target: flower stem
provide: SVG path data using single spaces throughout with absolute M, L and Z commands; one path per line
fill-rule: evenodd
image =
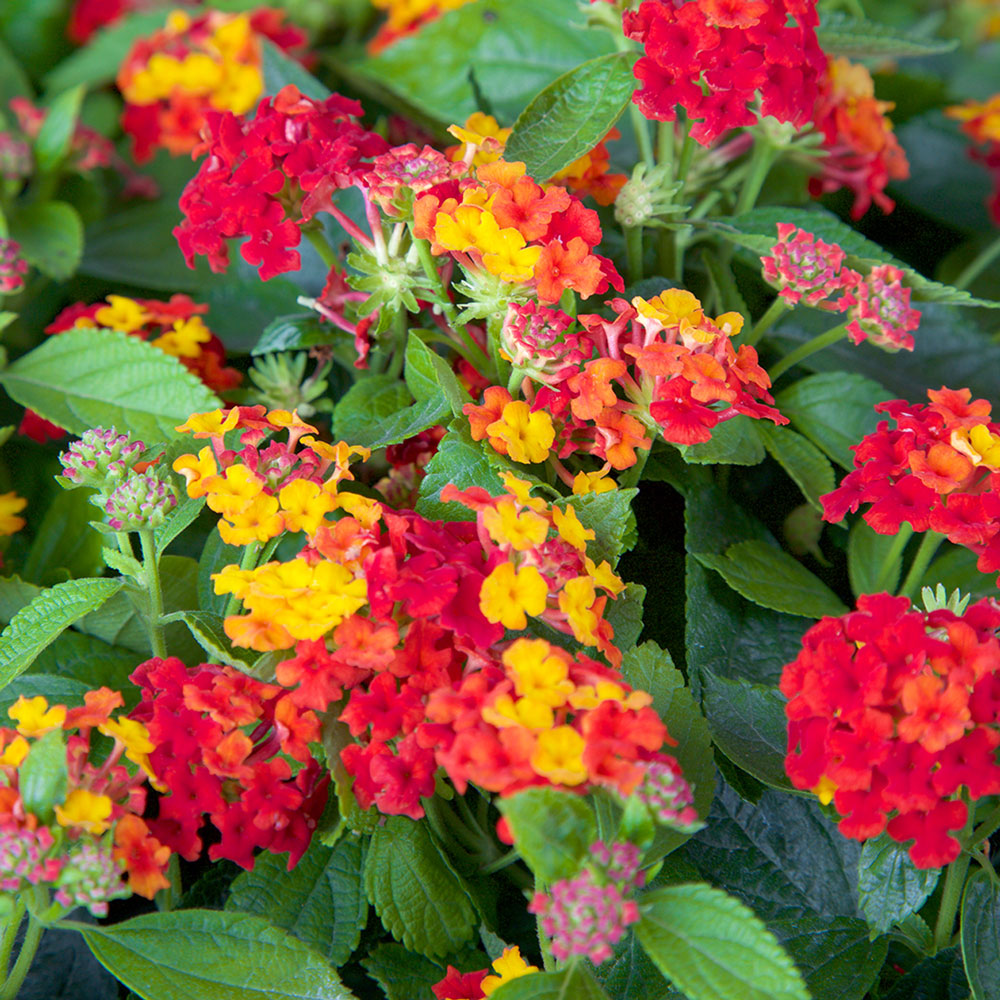
M 742 185 L 735 209 L 734 214 L 738 216 L 751 210 L 755 204 L 765 181 L 775 161 L 776 152 L 772 144 L 762 137 L 758 136 L 752 149 L 748 173 Z
M 150 528 L 139 531 L 142 552 L 144 577 L 150 604 L 149 632 L 152 652 L 155 657 L 162 658 L 166 656 L 166 647 L 162 622 L 164 611 L 162 589 L 154 533 Z
M 304 228 L 302 231 L 316 250 L 326 267 L 332 269 L 337 265 L 338 261 L 335 253 L 326 240 L 321 230 L 314 228 Z
M 960 272 L 953 285 L 956 289 L 965 290 L 1000 254 L 1000 236 L 999 236 L 985 248 Z
M 20 896 L 15 896 L 14 911 L 10 915 L 0 938 L 0 972 L 5 978 L 9 968 L 10 958 L 16 938 L 17 932 L 23 919 L 26 908 L 24 903 Z
M 927 531 L 923 538 L 902 586 L 898 595 L 912 599 L 934 555 L 945 536 L 934 531 Z
M 841 324 L 813 338 L 800 346 L 781 359 L 768 370 L 773 384 L 785 372 L 806 358 L 841 340 L 846 334 L 846 325 Z
M 29 971 L 43 932 L 43 924 L 28 912 L 28 924 L 17 959 L 6 981 L 0 989 L 0 1000 L 15 1000 Z
M 778 295 L 765 312 L 742 340 L 742 344 L 753 346 L 757 344 L 766 331 L 782 316 L 788 312 L 789 306 L 782 297 Z
M 874 588 L 874 593 L 880 593 L 885 590 L 893 571 L 898 565 L 904 550 L 913 533 L 913 528 L 908 522 L 904 522 L 900 526 L 892 544 L 883 557 L 876 576 Z
M 630 284 L 635 284 L 643 279 L 643 231 L 641 226 L 625 226 L 624 230 L 626 249 L 628 279 Z
M 1000 828 L 1000 804 L 998 804 L 988 816 L 979 825 L 975 827 L 969 837 L 968 846 L 974 845 L 980 843 L 990 836 Z
M 947 867 L 944 885 L 935 926 L 934 935 L 935 951 L 939 951 L 949 946 L 951 942 L 956 914 L 961 898 L 966 876 L 971 859 L 969 854 L 963 852 L 958 858 Z

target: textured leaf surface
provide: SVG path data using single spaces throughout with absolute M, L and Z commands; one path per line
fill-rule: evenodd
M 874 932 L 886 933 L 920 908 L 934 890 L 940 875 L 940 869 L 918 869 L 911 860 L 906 847 L 884 834 L 864 842 L 859 860 L 859 876 L 858 881 L 861 910 Z
M 888 59 L 933 55 L 949 52 L 958 47 L 958 41 L 935 38 L 903 30 L 897 27 L 854 18 L 838 11 L 825 14 L 817 31 L 817 38 L 824 52 L 831 56 L 841 56 L 853 59 L 873 58 Z
M 51 338 L 12 364 L 0 376 L 0 383 L 14 399 L 75 434 L 95 426 L 127 427 L 134 436 L 150 441 L 175 438 L 175 427 L 193 413 L 216 409 L 220 401 L 176 359 L 141 340 L 113 330 L 75 329 Z
M 980 870 L 975 872 L 966 884 L 961 907 L 961 924 L 960 941 L 965 970 L 974 1000 L 998 1000 L 1000 996 L 1000 890 L 988 877 L 985 871 Z
M 496 1000 L 608 1000 L 608 995 L 585 964 L 577 963 L 569 968 L 555 972 L 541 972 L 513 980 L 500 986 L 492 995 Z
M 835 488 L 834 470 L 825 455 L 806 438 L 785 426 L 776 426 L 766 421 L 758 421 L 758 431 L 768 452 L 784 469 L 800 489 L 806 500 L 817 510 L 822 510 L 819 498 Z
M 50 201 L 26 206 L 12 213 L 9 221 L 10 237 L 20 244 L 21 256 L 30 264 L 54 280 L 61 281 L 73 275 L 80 263 L 83 251 L 83 226 L 78 212 L 70 204 L 60 201 Z

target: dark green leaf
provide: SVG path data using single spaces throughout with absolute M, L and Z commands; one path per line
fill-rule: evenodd
M 964 966 L 974 1000 L 998 1000 L 1000 996 L 1000 890 L 985 870 L 976 870 L 965 885 L 961 908 L 960 942 Z
M 940 869 L 918 869 L 911 860 L 906 847 L 884 834 L 865 842 L 860 855 L 858 884 L 861 910 L 873 931 L 880 934 L 886 933 L 920 908 L 934 890 L 940 875 Z
M 42 823 L 49 823 L 53 820 L 55 806 L 65 803 L 68 778 L 65 737 L 61 728 L 49 731 L 33 742 L 30 750 L 19 769 L 19 789 L 24 808 L 27 813 L 37 816 Z
M 447 954 L 458 949 L 473 936 L 477 921 L 474 908 L 457 875 L 433 842 L 426 824 L 394 815 L 374 831 L 364 865 L 364 882 L 367 895 L 386 928 L 408 948 L 430 956 Z
M 876 382 L 855 374 L 838 372 L 807 376 L 776 395 L 776 404 L 779 410 L 790 419 L 793 425 L 844 469 L 853 469 L 853 454 L 849 449 L 867 434 L 874 432 L 878 421 L 874 406 L 891 398 L 891 394 Z
M 25 579 L 45 586 L 70 578 L 95 575 L 102 567 L 101 550 L 103 545 L 102 536 L 89 528 L 87 522 L 98 517 L 97 509 L 89 502 L 90 489 L 76 489 L 68 491 L 60 490 L 54 494 L 36 533 L 22 571 Z
M 12 98 L 20 96 L 32 98 L 33 94 L 31 85 L 20 63 L 2 39 L 0 39 L 0 108 L 7 109 Z
M 0 635 L 0 689 L 28 668 L 37 655 L 64 630 L 103 604 L 123 586 L 123 580 L 119 579 L 83 579 L 64 582 L 42 592 L 16 614 Z
M 138 689 L 127 680 L 140 659 L 134 651 L 110 645 L 94 636 L 82 634 L 72 629 L 61 634 L 37 656 L 29 673 L 22 676 L 26 685 L 39 674 L 55 675 L 83 683 L 89 688 L 95 688 L 103 685 L 122 692 L 126 699 L 138 699 Z M 11 685 L 18 684 L 16 679 Z
M 446 971 L 443 966 L 422 955 L 416 954 L 395 943 L 377 945 L 362 962 L 367 972 L 380 986 L 388 1000 L 435 1000 L 431 987 L 445 977 Z
M 663 974 L 692 1000 L 809 1000 L 809 994 L 795 965 L 755 914 L 738 900 L 715 888 L 703 884 L 668 886 L 642 896 L 643 916 L 636 928 L 636 934 L 646 951 Z
M 942 40 L 903 30 L 898 27 L 880 24 L 858 19 L 837 11 L 825 13 L 817 32 L 817 38 L 824 52 L 832 57 L 839 56 L 854 59 L 890 59 L 946 53 L 955 49 L 959 44 L 957 40 Z
M 286 54 L 267 38 L 262 38 L 260 42 L 265 96 L 273 96 L 286 85 L 294 85 L 303 95 L 320 101 L 329 96 L 330 92 L 322 83 L 313 76 L 296 60 Z
M 375 375 L 364 378 L 355 384 L 337 403 L 334 413 L 334 437 L 354 444 L 363 443 L 361 438 L 373 438 L 373 428 L 391 419 L 410 404 L 411 399 L 410 392 L 405 384 L 391 375 Z
M 351 995 L 325 960 L 291 935 L 254 915 L 209 910 L 179 910 L 142 915 L 111 926 L 78 927 L 98 960 L 128 987 L 148 1000 L 294 1000 L 350 1000 Z
M 119 591 L 96 610 L 85 615 L 77 624 L 76 628 L 84 634 L 96 637 L 110 645 L 123 647 L 148 656 L 150 651 L 148 634 L 131 597 L 123 591 Z
M 807 501 L 818 510 L 822 510 L 819 498 L 835 488 L 834 470 L 825 455 L 807 439 L 786 426 L 776 426 L 767 421 L 757 421 L 757 429 L 769 454 L 778 461 L 799 488 Z
M 405 375 L 407 384 L 415 399 L 419 401 L 438 398 L 443 394 L 454 416 L 461 417 L 463 406 L 471 401 L 469 394 L 461 385 L 448 362 L 429 347 L 415 331 L 410 331 L 407 342 L 405 362 Z
M 221 617 L 229 601 L 229 595 L 216 595 L 211 576 L 229 565 L 239 565 L 243 551 L 240 547 L 228 545 L 222 541 L 217 528 L 214 528 L 207 539 L 199 561 L 197 588 L 199 607 L 215 613 Z
M 162 524 L 154 530 L 154 535 L 157 551 L 162 553 L 179 534 L 195 521 L 205 506 L 205 501 L 204 497 L 194 498 L 188 497 L 183 499 Z
M 973 601 L 986 597 L 996 597 L 997 573 L 982 573 L 977 566 L 978 558 L 977 554 L 968 549 L 956 545 L 945 550 L 931 565 L 925 575 L 925 580 L 933 586 L 940 582 L 949 593 L 956 589 L 972 596 Z
M 616 1000 L 684 1000 L 683 995 L 673 990 L 640 945 L 634 933 L 629 932 L 615 948 L 614 956 L 599 966 L 595 972 L 607 993 Z
M 312 347 L 331 344 L 343 336 L 343 332 L 328 324 L 323 324 L 315 311 L 278 317 L 267 325 L 256 344 L 251 349 L 251 355 L 256 356 L 268 353 L 307 349 Z
M 324 847 L 315 840 L 291 872 L 287 870 L 287 856 L 265 853 L 260 856 L 253 869 L 238 876 L 232 883 L 226 909 L 250 913 L 265 917 L 273 924 L 286 930 L 321 954 L 334 966 L 342 966 L 356 947 L 366 919 L 368 904 L 361 886 L 363 856 L 361 842 L 354 837 L 344 837 L 334 848 Z
M 689 446 L 677 446 L 685 462 L 695 464 L 729 464 L 747 466 L 757 465 L 765 459 L 764 445 L 757 425 L 766 422 L 754 420 L 742 414 L 716 425 L 712 432 L 712 436 L 709 441 Z
M 49 339 L 0 373 L 0 382 L 14 399 L 72 432 L 79 433 L 93 426 L 128 427 L 135 436 L 151 440 L 164 440 L 176 436 L 175 427 L 194 413 L 218 408 L 219 400 L 177 360 L 138 338 L 117 331 L 90 329 L 75 329 Z
M 614 642 L 620 649 L 628 649 L 637 642 L 643 630 L 643 605 L 646 594 L 646 587 L 630 582 L 625 585 L 625 590 L 607 604 L 604 614 L 605 620 L 610 623 L 614 631 Z
M 584 528 L 595 531 L 595 539 L 587 544 L 588 555 L 597 563 L 607 559 L 613 567 L 622 553 L 633 547 L 637 536 L 635 516 L 632 509 L 632 503 L 639 491 L 634 488 L 624 488 L 599 494 L 593 493 L 573 497 L 571 502 L 559 503 L 560 507 L 572 506 Z
M 548 883 L 575 875 L 588 854 L 589 847 L 598 837 L 593 813 L 585 799 L 553 787 L 538 787 L 525 790 L 499 801 L 499 808 L 508 821 L 521 855 L 538 877 Z
M 84 94 L 83 85 L 77 85 L 59 94 L 49 107 L 43 124 L 34 142 L 34 152 L 38 169 L 44 173 L 50 172 L 60 165 L 69 150 L 72 137 L 78 121 Z
M 229 665 L 244 670 L 257 659 L 257 654 L 249 650 L 233 647 L 225 633 L 223 617 L 211 611 L 185 611 L 182 616 L 184 623 L 197 643 L 209 656 L 212 662 Z
M 5 0 L 0 6 L 0 34 L 12 52 L 16 53 L 23 66 L 28 67 L 32 76 L 42 75 L 70 47 L 65 37 L 66 9 L 65 0 Z
M 10 237 L 20 244 L 22 257 L 47 276 L 60 281 L 71 277 L 80 264 L 83 251 L 83 227 L 78 211 L 69 204 L 61 201 L 49 201 L 25 206 L 13 211 L 9 220 Z
M 517 119 L 506 146 L 505 158 L 512 161 L 524 161 L 528 174 L 540 180 L 549 179 L 595 147 L 610 131 L 629 103 L 636 84 L 628 57 L 622 53 L 612 53 L 588 61 L 559 77 L 538 94 Z
M 448 483 L 462 489 L 480 485 L 495 497 L 505 492 L 497 471 L 498 462 L 491 461 L 482 444 L 473 442 L 466 427 L 458 429 L 452 427 L 441 441 L 438 450 L 427 465 L 416 508 L 418 513 L 430 519 L 475 520 L 475 513 L 455 503 L 441 503 L 440 492 Z
M 789 554 L 762 541 L 751 540 L 735 544 L 726 549 L 723 556 L 699 552 L 694 556 L 706 566 L 720 573 L 729 585 L 744 597 L 763 607 L 789 614 L 806 617 L 819 618 L 827 615 L 836 616 L 846 613 L 846 607 L 826 585 Z
M 597 981 L 588 967 L 581 962 L 576 962 L 567 968 L 556 972 L 540 972 L 518 978 L 503 984 L 492 993 L 494 1000 L 609 1000 L 608 995 Z
M 883 560 L 896 540 L 896 535 L 882 535 L 876 532 L 863 520 L 859 519 L 851 529 L 847 546 L 848 571 L 853 593 L 857 596 L 876 592 L 879 572 Z M 902 561 L 900 556 L 893 570 L 881 584 L 881 590 L 894 593 L 900 578 Z
M 970 994 L 963 966 L 961 953 L 956 946 L 943 950 L 917 964 L 884 995 L 885 1000 L 967 1000 Z

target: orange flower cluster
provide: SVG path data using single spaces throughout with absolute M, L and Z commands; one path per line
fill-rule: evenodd
M 126 103 L 121 126 L 132 137 L 134 158 L 140 163 L 149 160 L 157 148 L 164 148 L 173 155 L 183 155 L 195 149 L 207 113 L 229 111 L 242 115 L 254 108 L 263 91 L 260 40 L 264 36 L 286 52 L 305 45 L 304 33 L 283 23 L 284 11 L 262 8 L 247 14 L 230 14 L 209 10 L 193 18 L 180 9 L 169 14 L 165 28 L 135 42 L 118 72 L 117 83 Z
M 17 892 L 22 879 L 35 884 L 47 884 L 56 890 L 56 899 L 68 907 L 87 904 L 96 913 L 107 913 L 107 900 L 123 895 L 121 877 L 126 874 L 130 891 L 149 898 L 170 884 L 164 873 L 171 851 L 152 836 L 141 816 L 146 802 L 146 782 L 154 780 L 148 757 L 155 748 L 144 725 L 122 714 L 113 719 L 111 713 L 124 705 L 121 694 L 104 687 L 86 693 L 83 707 L 50 706 L 44 697 L 21 698 L 7 711 L 16 728 L 0 728 L 0 859 L 19 858 L 26 863 L 0 872 L 0 888 Z M 66 787 L 54 789 L 51 802 L 34 801 L 30 808 L 22 796 L 22 770 L 35 752 L 49 755 L 53 738 L 65 745 Z M 91 763 L 95 732 L 114 741 L 110 753 Z M 49 746 L 39 750 L 43 738 Z M 30 793 L 37 800 L 38 787 Z

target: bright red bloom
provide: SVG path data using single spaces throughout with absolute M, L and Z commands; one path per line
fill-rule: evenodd
M 1000 721 L 1000 602 L 982 599 L 960 617 L 947 610 L 924 612 L 911 609 L 907 598 L 871 595 L 859 597 L 857 610 L 838 618 L 825 618 L 806 632 L 799 656 L 784 668 L 780 688 L 789 700 L 786 711 L 789 720 L 786 770 L 795 787 L 814 790 L 825 803 L 832 799 L 841 816 L 840 829 L 847 836 L 862 840 L 886 830 L 898 841 L 916 840 L 909 853 L 918 867 L 938 867 L 955 859 L 960 845 L 949 832 L 965 826 L 966 806 L 960 798 L 963 788 L 971 799 L 1000 793 L 1000 771 L 995 752 L 1000 740 L 996 722 Z

